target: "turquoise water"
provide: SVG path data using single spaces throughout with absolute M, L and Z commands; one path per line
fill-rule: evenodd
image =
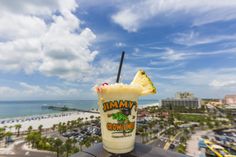
M 0 119 L 4 118 L 8 118 L 26 116 L 35 115 L 53 113 L 60 112 L 62 111 L 58 111 L 47 109 L 42 109 L 41 106 L 44 105 L 49 105 L 64 106 L 71 107 L 75 108 L 88 110 L 92 108 L 97 108 L 97 100 L 54 100 L 52 101 L 0 101 Z M 140 100 L 139 102 L 139 106 L 143 106 L 155 103 L 158 103 L 158 100 Z

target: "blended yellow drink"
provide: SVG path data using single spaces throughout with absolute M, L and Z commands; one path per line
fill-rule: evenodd
M 131 152 L 134 148 L 136 129 L 136 120 L 137 116 L 138 100 L 139 96 L 154 93 L 156 93 L 156 90 L 151 81 L 147 76 L 144 71 L 138 71 L 134 79 L 130 85 L 118 83 L 110 85 L 104 85 L 97 88 L 98 98 L 98 102 L 101 119 L 101 126 L 102 134 L 103 146 L 107 151 L 118 154 L 123 153 Z

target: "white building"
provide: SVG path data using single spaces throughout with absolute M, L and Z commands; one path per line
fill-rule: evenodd
M 200 103 L 199 104 L 199 99 L 195 97 L 194 96 L 192 93 L 188 92 L 177 92 L 175 96 L 175 98 L 172 98 L 162 99 L 161 102 L 162 107 L 172 107 L 183 106 L 189 108 L 198 108 Z
M 228 105 L 236 105 L 236 95 L 226 95 L 224 99 L 224 103 Z

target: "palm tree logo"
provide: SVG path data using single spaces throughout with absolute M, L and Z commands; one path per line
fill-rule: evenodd
M 130 123 L 129 117 L 127 116 L 131 115 L 131 109 L 127 108 L 124 108 L 115 113 L 109 114 L 108 113 L 108 117 L 112 117 L 113 120 L 117 120 L 117 123 L 120 124 L 126 124 Z M 129 133 L 133 131 L 133 128 L 132 130 L 128 130 L 118 131 L 114 133 L 123 133 L 123 136 L 126 136 L 126 133 Z M 135 118 L 133 115 L 133 119 Z

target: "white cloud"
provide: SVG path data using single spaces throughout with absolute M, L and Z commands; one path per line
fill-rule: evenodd
M 72 88 L 67 87 L 49 86 L 42 86 L 29 84 L 25 82 L 20 82 L 19 84 L 19 88 L 15 87 L 0 86 L 0 99 L 3 100 L 15 100 L 19 99 L 28 100 L 50 99 L 59 99 L 57 98 L 63 99 L 67 99 L 82 98 L 83 92 L 79 88 L 75 88 L 71 87 Z
M 120 7 L 118 12 L 113 15 L 112 18 L 114 22 L 120 25 L 126 30 L 130 32 L 136 32 L 140 28 L 148 23 L 152 23 L 156 21 L 165 21 L 165 19 L 171 20 L 176 19 L 182 20 L 183 14 L 187 18 L 192 18 L 192 25 L 201 25 L 219 21 L 224 21 L 231 20 L 236 18 L 236 1 L 228 0 L 224 1 L 216 0 L 218 1 L 212 0 L 207 1 L 203 0 L 164 0 L 145 0 L 143 1 L 135 1 L 134 3 L 127 5 L 127 3 Z M 154 19 L 155 18 L 152 22 L 148 20 Z M 162 22 L 157 22 L 160 23 Z
M 222 97 L 227 94 L 236 92 L 236 81 L 235 83 L 236 77 L 236 68 L 223 68 L 219 69 L 213 68 L 207 68 L 209 69 L 196 70 L 187 72 L 185 71 L 174 75 L 165 73 L 166 74 L 158 73 L 153 77 L 160 81 L 158 81 L 159 85 L 159 92 L 161 93 L 160 97 L 172 96 L 170 95 L 174 96 L 174 93 L 180 91 L 189 91 L 195 93 L 197 96 L 202 97 Z
M 228 87 L 232 86 L 235 86 L 236 85 L 236 81 L 234 80 L 226 80 L 228 81 L 224 80 L 213 80 L 212 83 L 211 81 L 209 85 L 213 87 L 225 87 L 230 86 Z
M 126 44 L 122 42 L 119 42 L 115 43 L 115 46 L 118 47 L 125 47 L 126 45 Z
M 121 25 L 124 29 L 129 31 L 132 32 L 136 32 L 138 28 L 138 26 L 140 22 L 141 20 L 142 22 L 142 18 L 140 17 L 136 14 L 130 10 L 128 9 L 126 9 L 124 10 L 113 16 L 112 15 L 112 19 L 115 20 L 113 21 Z
M 91 63 L 95 58 L 98 53 L 97 51 L 91 50 L 91 45 L 97 36 L 88 28 L 81 28 L 80 25 L 81 21 L 75 16 L 74 11 L 78 6 L 75 0 L 70 0 L 66 1 L 61 0 L 57 1 L 55 0 L 44 2 L 23 0 L 19 3 L 18 1 L 5 1 L 1 2 L 0 11 L 0 23 L 3 23 L 0 26 L 0 61 L 1 71 L 23 71 L 27 73 L 40 72 L 48 76 L 56 76 L 62 79 L 72 81 L 85 80 L 84 77 L 90 71 L 94 69 Z
M 13 14 L 8 12 L 1 13 L 1 11 L 0 10 L 1 15 L 0 17 L 0 21 L 1 25 L 0 26 L 0 30 L 1 38 L 3 38 L 5 40 L 12 40 L 22 38 L 32 38 L 39 37 L 45 32 L 47 28 L 46 24 L 43 19 L 39 18 L 35 16 L 29 16 Z
M 197 32 L 190 31 L 192 32 L 188 33 L 181 33 L 177 34 L 175 38 L 173 40 L 175 43 L 183 45 L 192 46 L 204 44 L 214 43 L 224 41 L 235 41 L 236 39 L 236 35 L 234 34 L 227 35 L 223 35 L 205 36 L 201 35 Z
M 6 94 L 6 96 L 12 94 L 10 95 L 15 96 L 17 92 L 17 90 L 10 87 L 2 86 L 0 86 L 0 95 L 4 97 Z
M 197 51 L 182 49 L 177 50 L 172 48 L 164 47 L 166 48 L 162 48 L 161 51 L 155 52 L 142 51 L 138 52 L 133 52 L 132 54 L 132 58 L 138 59 L 142 59 L 146 58 L 147 59 L 151 59 L 150 64 L 151 65 L 167 65 L 172 64 L 175 62 L 181 62 L 202 57 L 208 57 L 212 56 L 230 54 L 232 58 L 232 56 L 236 56 L 236 48 L 231 48 L 219 50 L 205 51 Z
M 0 11 L 1 12 L 11 12 L 15 14 L 23 14 L 40 15 L 49 15 L 53 12 L 57 10 L 59 7 L 59 5 L 58 0 L 43 1 L 31 0 L 21 0 L 23 1 L 14 0 L 10 1 L 6 0 L 1 0 Z M 68 2 L 70 3 L 69 0 Z
M 174 61 L 178 61 L 185 60 L 189 55 L 186 53 L 177 52 L 172 49 L 167 49 L 167 50 L 161 57 L 161 59 L 166 60 Z
M 39 65 L 42 58 L 42 53 L 40 49 L 41 45 L 40 41 L 38 39 L 34 38 L 30 38 L 26 39 L 17 39 L 12 41 L 0 43 L 0 61 L 1 71 L 6 71 L 4 72 L 11 71 L 18 71 L 22 69 L 23 70 L 27 73 L 32 73 Z

